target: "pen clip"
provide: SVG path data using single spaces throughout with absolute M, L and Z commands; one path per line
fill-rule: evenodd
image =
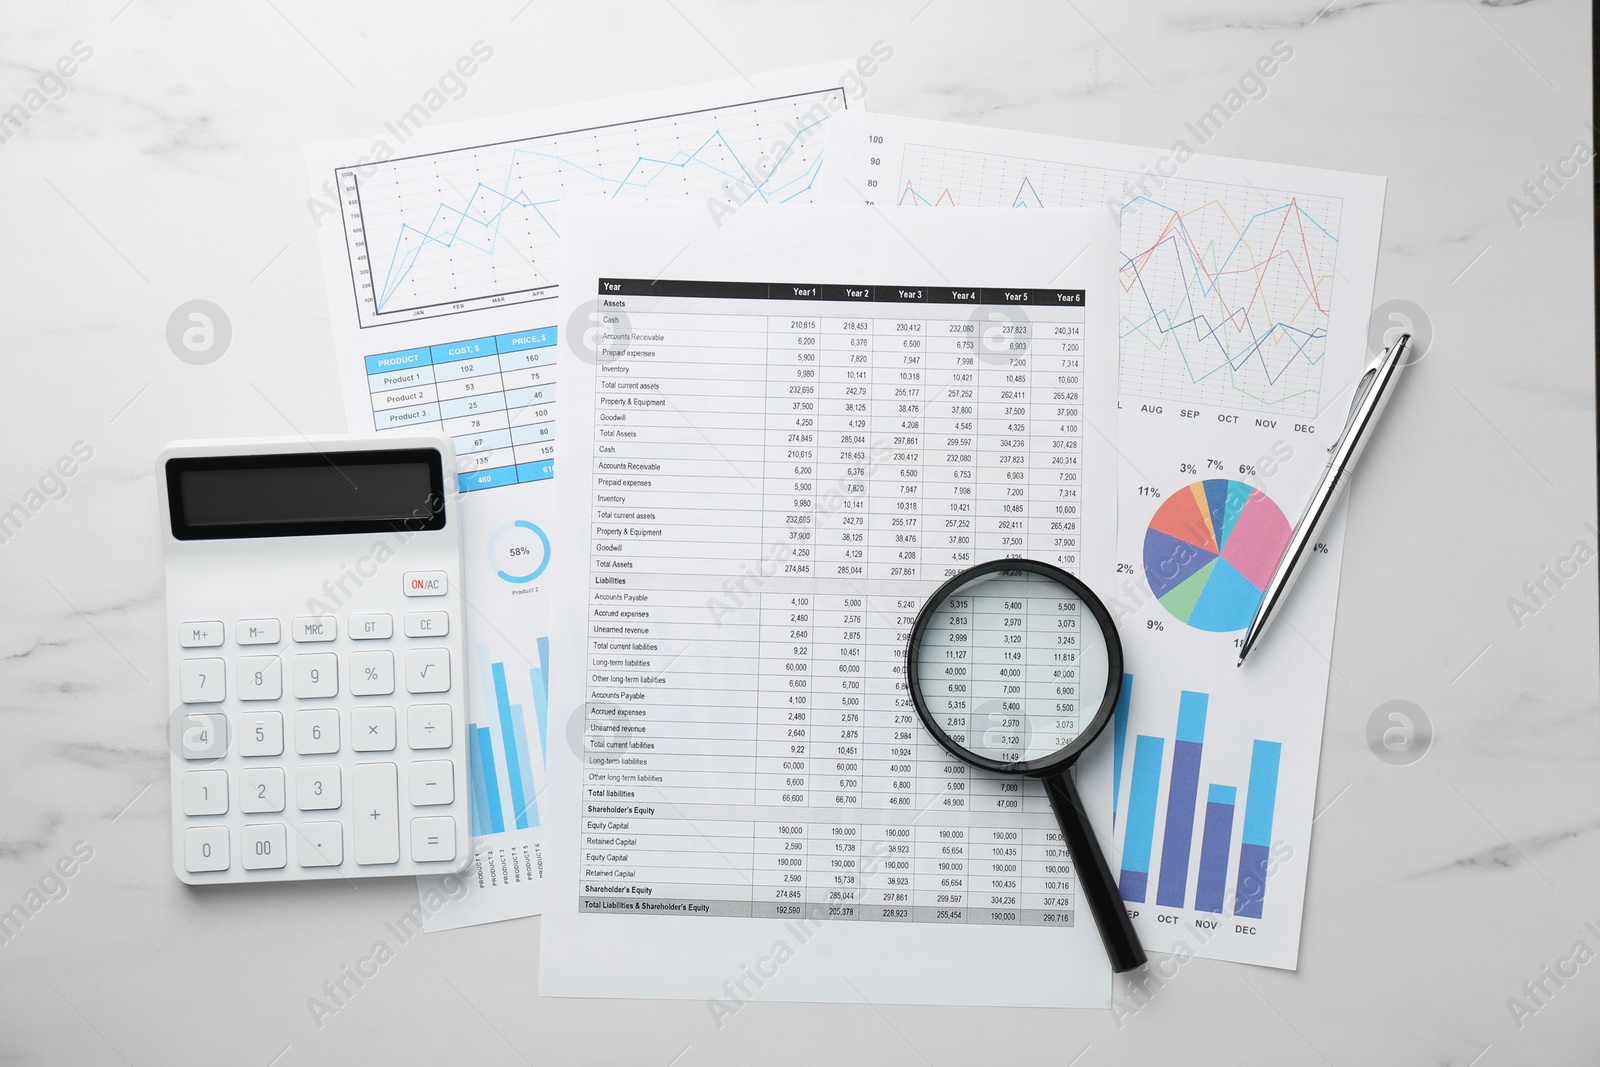
M 1393 358 L 1398 358 L 1404 353 L 1404 347 L 1409 341 L 1409 335 L 1403 335 L 1395 343 L 1374 358 L 1369 364 L 1356 386 L 1343 428 L 1328 449 L 1329 454 L 1335 453 L 1346 440 L 1352 429 L 1364 401 L 1378 380 L 1386 362 Z
M 1385 354 L 1376 358 L 1367 368 L 1358 382 L 1349 408 L 1344 426 L 1327 451 L 1333 454 L 1344 443 L 1354 424 L 1362 403 L 1376 381 Z

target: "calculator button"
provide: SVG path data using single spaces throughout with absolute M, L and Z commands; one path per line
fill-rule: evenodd
M 451 804 L 454 798 L 453 781 L 453 763 L 447 760 L 425 760 L 411 763 L 408 769 L 408 792 L 410 803 L 418 807 Z
M 303 699 L 332 697 L 338 694 L 338 677 L 337 656 L 331 653 L 296 655 L 293 660 L 293 693 L 295 697 Z
M 188 704 L 221 702 L 225 697 L 224 662 L 221 658 L 184 659 L 180 665 L 180 697 L 182 702 Z
M 225 814 L 228 809 L 228 791 L 227 772 L 223 770 L 197 770 L 186 772 L 183 777 L 183 812 L 188 816 L 216 815 Z
M 396 745 L 395 709 L 388 707 L 366 707 L 354 709 L 351 714 L 352 749 L 359 752 L 392 751 Z
M 297 712 L 295 716 L 295 729 L 296 751 L 303 755 L 336 753 L 339 749 L 339 725 L 338 714 L 335 709 L 316 709 Z
M 393 628 L 392 616 L 385 614 L 362 614 L 350 616 L 348 622 L 350 640 L 386 640 L 392 638 Z
M 420 862 L 448 861 L 456 859 L 455 820 L 448 816 L 438 816 L 411 819 L 411 850 L 413 860 Z
M 241 866 L 247 870 L 279 869 L 285 867 L 287 854 L 286 839 L 286 827 L 280 823 L 247 825 L 241 829 Z
M 411 749 L 435 749 L 448 748 L 452 745 L 450 706 L 442 704 L 412 705 L 408 710 L 408 743 Z
M 442 693 L 451 689 L 449 651 L 445 648 L 409 649 L 406 654 L 406 679 L 407 691 L 411 693 Z
M 303 822 L 296 828 L 298 863 L 303 867 L 339 866 L 343 860 L 342 825 L 337 822 Z
M 397 863 L 399 858 L 397 766 L 392 763 L 361 763 L 352 769 L 353 850 L 355 862 L 364 865 Z
M 405 595 L 409 597 L 421 597 L 444 596 L 448 590 L 448 583 L 446 571 L 406 571 L 403 582 Z
M 219 647 L 224 641 L 224 627 L 220 621 L 180 622 L 178 629 L 180 646 L 188 648 L 195 647 Z
M 276 619 L 248 619 L 235 622 L 235 640 L 239 645 L 277 644 L 281 636 L 280 622 Z
M 394 655 L 388 651 L 360 651 L 349 654 L 350 679 L 349 684 L 351 694 L 359 696 L 386 695 L 394 693 Z
M 180 747 L 184 760 L 212 760 L 224 756 L 228 750 L 228 722 L 223 714 L 188 714 L 183 717 L 180 727 Z
M 240 755 L 247 757 L 277 756 L 283 753 L 283 725 L 281 713 L 273 712 L 242 712 L 236 717 L 238 739 L 237 746 Z
M 249 656 L 240 658 L 237 662 L 238 677 L 237 694 L 240 701 L 277 700 L 282 696 L 281 675 L 281 659 L 276 656 Z
M 241 811 L 245 813 L 258 813 L 281 812 L 285 806 L 285 777 L 281 767 L 257 767 L 243 770 L 240 774 Z
M 337 634 L 336 620 L 331 616 L 319 616 L 315 617 L 297 617 L 293 619 L 291 634 L 294 641 L 298 643 L 334 641 Z
M 340 768 L 336 765 L 300 767 L 296 776 L 296 790 L 297 806 L 302 810 L 330 810 L 339 808 L 342 802 Z
M 414 638 L 447 636 L 449 630 L 448 613 L 441 611 L 411 612 L 406 614 L 404 620 L 404 630 L 407 637 Z
M 184 833 L 184 854 L 186 870 L 191 873 L 210 872 L 227 870 L 229 866 L 229 829 L 224 826 L 189 827 Z

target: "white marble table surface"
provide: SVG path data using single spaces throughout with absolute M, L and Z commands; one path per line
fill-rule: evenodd
M 1595 558 L 1519 620 L 1507 602 L 1596 533 L 1592 162 L 1560 164 L 1578 142 L 1592 146 L 1590 10 L 1577 0 L 1334 0 L 1113 3 L 646 3 L 334 4 L 273 0 L 221 4 L 101 0 L 6 6 L 0 31 L 0 112 L 21 100 L 79 42 L 92 53 L 0 148 L 1 511 L 20 501 L 78 441 L 93 453 L 0 549 L 0 911 L 46 882 L 56 896 L 0 947 L 0 1064 L 490 1063 L 969 1063 L 1006 1056 L 1025 1063 L 1550 1064 L 1600 1061 L 1600 874 L 1600 692 Z M 302 144 L 375 132 L 477 38 L 496 50 L 445 121 L 856 56 L 881 37 L 895 53 L 869 87 L 872 109 L 1165 147 L 1277 39 L 1291 43 L 1295 58 L 1206 148 L 1217 153 L 1389 175 L 1378 299 L 1410 299 L 1432 321 L 1433 349 L 1413 370 L 1353 494 L 1299 972 L 1190 961 L 1136 1013 L 754 1004 L 718 1030 L 702 1003 L 538 999 L 537 918 L 413 940 L 320 1029 L 305 1003 L 416 899 L 408 879 L 197 894 L 170 873 L 162 613 L 153 456 L 168 438 L 342 430 L 327 312 L 306 198 Z M 168 314 L 194 297 L 217 302 L 233 322 L 231 350 L 210 367 L 176 360 L 164 339 Z M 1368 717 L 1389 700 L 1412 701 L 1433 723 L 1431 750 L 1407 767 L 1383 762 L 1368 748 Z M 1578 174 L 1532 204 L 1521 189 L 1547 166 Z M 46 875 L 75 849 L 91 855 L 58 885 Z M 1509 197 L 1538 209 L 1514 218 Z

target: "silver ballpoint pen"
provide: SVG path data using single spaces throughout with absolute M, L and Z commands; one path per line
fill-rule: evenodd
M 1349 474 L 1393 392 L 1411 337 L 1403 333 L 1387 351 L 1372 361 L 1358 382 L 1344 428 L 1330 450 L 1331 456 L 1316 491 L 1296 527 L 1288 545 L 1264 591 L 1263 598 L 1241 644 L 1238 662 L 1240 666 L 1277 614 L 1308 558 L 1347 482 Z

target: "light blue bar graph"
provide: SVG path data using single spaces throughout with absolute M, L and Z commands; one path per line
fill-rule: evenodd
M 533 770 L 526 714 L 528 697 L 512 702 L 512 683 L 518 675 L 508 676 L 505 663 L 493 660 L 488 646 L 477 646 L 476 664 L 481 680 L 482 705 L 493 704 L 494 716 L 472 727 L 469 746 L 472 761 L 473 831 L 476 836 L 516 829 L 531 829 L 540 826 L 537 785 L 539 778 Z M 549 645 L 547 638 L 537 639 L 538 666 L 529 669 L 531 694 L 542 757 L 548 729 L 548 697 L 547 680 Z
M 508 751 L 508 756 L 514 751 L 521 780 L 524 784 L 524 805 L 515 811 L 515 822 L 518 828 L 526 829 L 539 826 L 537 792 L 533 788 L 534 779 L 531 769 L 522 704 L 514 703 L 511 707 L 511 722 L 514 733 L 514 743 Z
M 528 801 L 525 789 L 524 769 L 527 764 L 525 749 L 525 739 L 520 736 L 520 708 L 514 708 L 509 699 L 503 663 L 496 662 L 491 665 L 493 685 L 501 730 L 501 742 L 505 750 L 506 774 L 511 797 L 513 819 L 517 828 L 528 829 L 527 813 Z
M 470 806 L 469 810 L 471 834 L 475 837 L 482 836 L 489 832 L 488 795 L 480 764 L 481 760 L 479 753 L 481 727 L 469 726 L 469 742 L 467 746 L 467 753 L 469 764 Z
M 1114 708 L 1113 731 L 1113 765 L 1112 827 L 1114 831 L 1117 819 L 1128 722 L 1129 708 L 1133 683 L 1132 674 L 1124 674 L 1122 688 Z
M 539 667 L 530 669 L 530 678 L 535 708 L 537 729 L 540 745 L 542 765 L 548 767 L 548 685 L 549 639 L 542 637 L 537 639 Z
M 489 833 L 502 833 L 505 828 L 500 804 L 498 780 L 490 731 L 486 727 L 479 726 L 472 728 L 477 740 L 475 758 L 472 766 L 475 801 L 474 808 L 483 808 L 483 815 L 477 828 Z
M 1221 913 L 1224 907 L 1225 887 L 1237 791 L 1235 787 L 1216 784 L 1211 784 L 1208 791 L 1195 900 L 1195 909 L 1212 913 Z
M 1281 743 L 1256 740 L 1253 747 L 1243 825 L 1234 914 L 1241 917 L 1261 918 L 1268 870 L 1275 798 L 1281 754 Z
M 1156 902 L 1163 906 L 1180 908 L 1185 905 L 1199 776 L 1209 698 L 1207 694 L 1185 690 L 1180 693 L 1178 720 L 1167 802 L 1167 813 Z
M 1131 902 L 1144 902 L 1146 898 L 1156 810 L 1164 751 L 1164 739 L 1146 735 L 1138 735 L 1136 739 L 1128 813 L 1119 886 L 1124 899 Z

